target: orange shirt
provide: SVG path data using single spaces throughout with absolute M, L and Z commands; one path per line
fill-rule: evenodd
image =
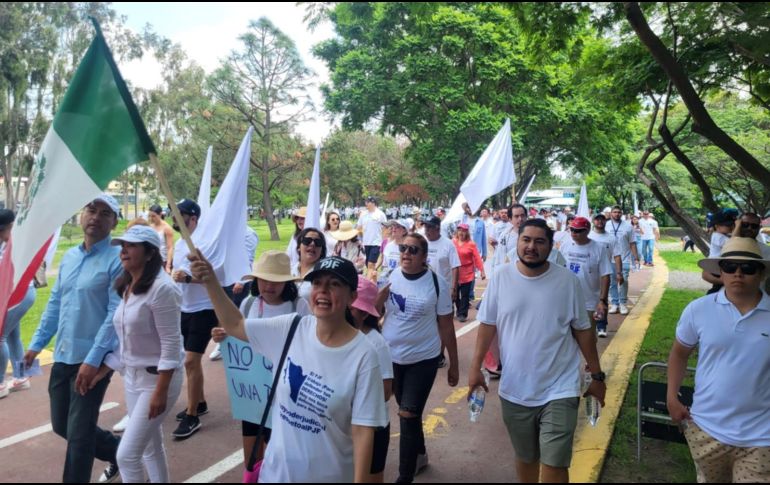
M 455 239 L 454 242 L 461 264 L 459 271 L 458 283 L 461 284 L 469 283 L 475 279 L 475 268 L 483 272 L 483 263 L 477 247 L 473 241 L 469 240 L 462 244 L 459 240 Z

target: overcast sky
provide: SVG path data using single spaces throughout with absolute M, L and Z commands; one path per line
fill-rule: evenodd
M 117 2 L 112 5 L 118 13 L 125 16 L 127 26 L 139 33 L 147 23 L 151 25 L 157 33 L 181 45 L 185 52 L 210 74 L 232 50 L 241 47 L 237 37 L 246 32 L 250 20 L 266 17 L 295 42 L 305 64 L 316 73 L 316 85 L 311 92 L 316 107 L 321 108 L 323 100 L 317 86 L 328 80 L 328 71 L 323 63 L 312 55 L 311 48 L 318 42 L 333 37 L 333 31 L 329 23 L 323 23 L 313 32 L 309 32 L 303 21 L 304 8 L 291 3 L 266 2 L 260 3 L 125 3 Z M 149 55 L 143 60 L 120 65 L 121 71 L 132 84 L 151 89 L 161 83 L 158 64 Z M 331 124 L 319 113 L 315 113 L 315 121 L 301 124 L 297 129 L 306 139 L 318 143 L 331 131 Z

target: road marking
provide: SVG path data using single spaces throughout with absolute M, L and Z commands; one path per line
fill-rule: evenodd
M 459 338 L 463 336 L 477 328 L 480 324 L 479 320 L 475 320 L 469 324 L 466 325 L 460 329 L 456 332 L 456 338 Z
M 0 450 L 35 437 L 52 431 L 52 426 L 49 422 L 48 424 L 32 429 L 26 431 L 10 437 L 0 440 Z M 100 409 L 100 412 L 111 410 L 119 406 L 119 404 L 114 402 L 110 402 L 102 405 Z
M 243 466 L 243 452 L 240 448 L 239 450 L 205 470 L 195 475 L 182 483 L 210 483 L 217 479 L 221 476 L 239 466 Z
M 467 400 L 468 390 L 469 390 L 468 386 L 465 386 L 454 390 L 450 395 L 445 401 L 446 404 L 456 404 L 462 401 Z

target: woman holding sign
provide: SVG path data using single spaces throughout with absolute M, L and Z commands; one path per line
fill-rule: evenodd
M 290 315 L 266 319 L 245 319 L 228 298 L 217 281 L 212 267 L 197 250 L 191 268 L 195 277 L 204 282 L 219 320 L 229 335 L 249 342 L 254 349 L 278 363 L 284 348 L 288 349 L 283 369 L 275 369 L 279 378 L 275 394 L 272 437 L 261 467 L 260 481 L 265 483 L 302 482 L 367 482 L 371 468 L 375 428 L 387 425 L 382 379 L 376 352 L 363 334 L 348 323 L 346 315 L 357 296 L 358 275 L 352 262 L 336 257 L 321 259 L 304 279 L 312 285 L 310 305 L 314 315 L 304 317 L 297 321 Z M 290 329 L 297 329 L 290 341 Z
M 257 262 L 254 274 L 245 278 L 252 278 L 254 282 L 251 287 L 251 295 L 242 301 L 240 308 L 241 314 L 246 318 L 270 318 L 283 315 L 296 314 L 303 316 L 310 314 L 310 309 L 306 300 L 298 296 L 298 290 L 290 270 L 290 259 L 285 253 L 278 251 L 265 251 Z M 244 463 L 246 466 L 260 430 L 259 424 L 251 421 L 243 420 L 242 429 L 244 456 Z M 217 327 L 212 330 L 213 340 L 219 344 L 228 336 L 225 328 Z M 264 366 L 262 356 L 256 356 L 252 361 L 252 365 Z M 246 475 L 252 473 L 245 469 L 244 474 L 244 483 L 254 482 Z M 262 432 L 265 437 L 265 442 L 269 442 L 270 430 L 266 429 Z M 264 450 L 258 450 L 257 457 L 258 461 L 263 458 Z M 223 352 L 227 353 L 227 346 L 223 346 Z
M 115 312 L 113 321 L 119 341 L 119 352 L 108 354 L 104 362 L 113 369 L 120 371 L 123 376 L 129 421 L 117 451 L 117 463 L 124 483 L 145 483 L 145 468 L 151 483 L 168 483 L 170 480 L 162 432 L 162 422 L 180 395 L 184 377 L 183 367 L 184 355 L 180 323 L 181 291 L 164 269 L 160 251 L 161 241 L 157 232 L 149 226 L 136 225 L 130 228 L 122 237 L 113 239 L 111 245 L 122 245 L 120 257 L 124 272 L 115 282 L 115 288 L 122 299 Z M 92 385 L 109 371 L 104 364 Z

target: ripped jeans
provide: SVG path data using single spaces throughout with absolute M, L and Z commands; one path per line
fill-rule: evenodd
M 394 372 L 394 379 L 393 383 L 394 395 L 399 406 L 400 413 L 410 413 L 413 417 L 400 416 L 399 482 L 411 482 L 415 475 L 418 455 L 426 453 L 425 442 L 422 423 L 422 415 L 437 374 L 440 356 L 416 363 L 407 365 L 393 364 Z

